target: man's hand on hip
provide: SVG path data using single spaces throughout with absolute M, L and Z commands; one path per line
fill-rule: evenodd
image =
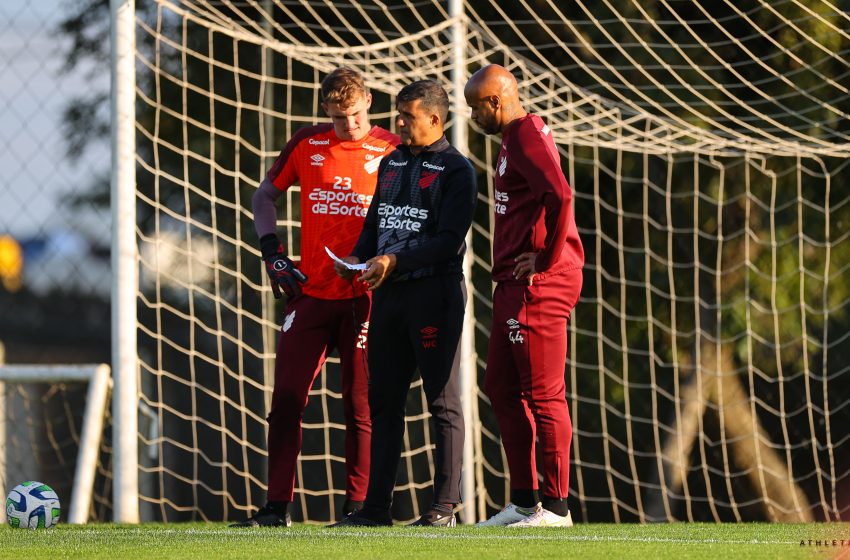
M 532 285 L 536 271 L 536 260 L 538 253 L 531 252 L 527 252 L 521 254 L 514 259 L 515 265 L 513 275 L 515 279 L 519 280 L 526 278 L 528 282 L 528 285 Z

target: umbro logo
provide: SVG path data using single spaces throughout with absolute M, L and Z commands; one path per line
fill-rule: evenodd
M 520 324 L 518 320 L 514 318 L 511 318 L 506 321 L 509 330 L 508 335 L 509 341 L 513 344 L 520 344 L 524 343 L 524 338 L 521 333 L 520 328 Z
M 544 124 L 540 131 L 544 136 L 549 134 L 550 130 L 551 130 L 549 126 Z
M 421 344 L 424 349 L 432 349 L 437 347 L 437 342 L 438 328 L 431 326 L 427 326 L 421 329 L 420 328 L 421 338 Z
M 315 154 L 309 157 L 312 161 L 311 165 L 318 166 L 323 166 L 323 162 L 326 158 L 320 154 Z

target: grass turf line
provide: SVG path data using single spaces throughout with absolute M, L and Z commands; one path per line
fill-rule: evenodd
M 523 529 L 459 527 L 451 530 L 401 527 L 374 529 L 331 529 L 319 526 L 297 524 L 291 528 L 263 529 L 231 529 L 220 523 L 191 523 L 187 524 L 148 524 L 137 526 L 102 524 L 82 526 L 60 525 L 53 529 L 33 531 L 0 527 L 0 558 L 79 558 L 106 559 L 123 558 L 216 560 L 221 559 L 306 558 L 337 559 L 405 558 L 522 559 L 532 558 L 631 559 L 703 559 L 850 558 L 850 523 L 798 524 L 720 524 L 686 523 L 641 525 L 631 524 L 581 524 L 569 529 Z M 834 540 L 845 545 L 832 546 Z

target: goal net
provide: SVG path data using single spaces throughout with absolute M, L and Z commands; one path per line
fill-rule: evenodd
M 61 507 L 60 521 L 79 524 L 91 521 L 106 521 L 112 519 L 112 503 L 111 442 L 109 436 L 112 426 L 108 406 L 109 367 L 105 365 L 3 365 L 3 345 L 0 345 L 0 464 L 0 490 L 4 499 L 4 507 L 0 512 L 0 524 L 6 521 L 5 498 L 14 487 L 25 481 L 35 480 L 48 484 L 59 496 Z
M 412 79 L 438 78 L 456 100 L 450 77 L 457 57 L 453 42 L 461 37 L 465 76 L 487 62 L 501 63 L 517 76 L 526 108 L 546 119 L 560 149 L 587 258 L 582 296 L 570 323 L 566 380 L 574 429 L 570 505 L 578 521 L 846 519 L 850 493 L 847 388 L 850 380 L 847 264 L 850 260 L 848 137 L 849 15 L 829 3 L 805 0 L 726 2 L 465 2 L 459 16 L 451 16 L 448 2 L 200 1 L 158 0 L 137 7 L 137 242 L 139 250 L 140 486 L 143 519 L 222 519 L 242 516 L 265 500 L 265 418 L 271 393 L 271 370 L 282 309 L 264 282 L 250 208 L 250 196 L 286 140 L 300 127 L 324 121 L 318 84 L 326 73 L 342 64 L 361 70 L 374 95 L 372 122 L 391 128 L 395 93 Z M 296 484 L 295 518 L 322 523 L 338 517 L 344 491 L 344 427 L 337 360 L 332 357 L 311 391 Z M 482 387 L 491 312 L 492 169 L 499 140 L 470 127 L 467 151 L 480 173 L 479 203 L 470 246 L 478 387 Z M 490 515 L 508 501 L 509 479 L 492 410 L 481 389 L 466 417 L 473 424 L 474 495 L 464 497 L 473 519 Z M 414 519 L 428 503 L 433 449 L 420 389 L 415 385 L 409 395 L 406 439 L 394 505 L 396 519 Z M 280 206 L 278 227 L 293 252 L 299 247 L 299 191 L 293 187 Z M 448 127 L 468 127 L 467 113 L 452 114 Z

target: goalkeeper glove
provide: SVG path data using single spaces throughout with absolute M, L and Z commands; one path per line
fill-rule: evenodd
M 306 283 L 308 279 L 284 253 L 283 247 L 276 235 L 272 233 L 263 236 L 260 240 L 261 253 L 270 279 L 273 292 L 276 298 L 281 298 L 280 289 L 282 288 L 287 297 L 292 297 L 302 294 L 301 284 Z

